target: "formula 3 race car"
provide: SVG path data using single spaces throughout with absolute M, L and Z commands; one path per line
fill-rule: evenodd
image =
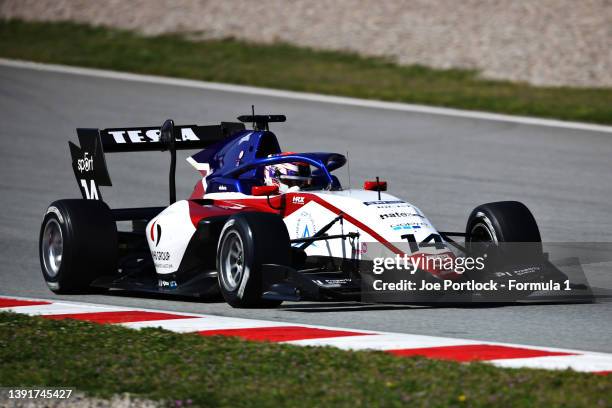
M 525 205 L 512 201 L 490 203 L 479 206 L 469 215 L 465 232 L 444 232 L 436 230 L 422 211 L 410 203 L 386 193 L 386 183 L 377 179 L 365 182 L 364 189 L 344 189 L 332 172 L 345 164 L 345 156 L 335 153 L 282 153 L 277 138 L 269 129 L 269 123 L 286 121 L 283 115 L 253 115 L 238 117 L 241 122 L 225 122 L 210 126 L 177 126 L 169 119 L 161 127 L 93 129 L 77 129 L 80 146 L 69 142 L 73 169 L 83 198 L 54 201 L 47 209 L 40 231 L 39 247 L 42 272 L 48 287 L 56 293 L 72 293 L 100 289 L 113 289 L 203 297 L 221 295 L 233 307 L 274 307 L 286 300 L 361 300 L 371 286 L 372 257 L 376 251 L 431 257 L 451 256 L 458 251 L 465 253 L 487 250 L 504 242 L 530 243 L 541 251 L 541 239 L 536 221 Z M 100 186 L 111 186 L 111 181 L 105 162 L 105 153 L 147 151 L 170 151 L 170 205 L 163 207 L 110 209 L 102 199 Z M 203 149 L 187 160 L 202 175 L 189 198 L 176 202 L 175 181 L 176 151 L 180 149 Z M 297 164 L 304 172 L 307 183 L 285 189 L 265 181 L 270 169 L 289 167 Z M 539 269 L 515 269 L 516 278 L 540 277 L 549 269 L 559 282 L 565 278 L 557 269 L 541 263 Z M 425 267 L 420 273 L 430 280 L 466 279 L 453 271 Z M 118 230 L 118 222 L 130 222 L 130 230 Z M 253 129 L 245 129 L 246 122 L 253 123 Z M 452 236 L 461 237 L 463 244 L 453 240 Z

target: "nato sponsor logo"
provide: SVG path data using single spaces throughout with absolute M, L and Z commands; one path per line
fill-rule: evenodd
M 397 212 L 379 214 L 379 217 L 383 220 L 390 218 L 400 218 L 414 216 L 419 216 L 419 215 L 415 213 L 411 213 L 403 212 L 395 211 Z
M 393 212 L 388 212 L 378 213 L 381 220 L 391 219 L 395 218 L 399 218 L 416 217 L 424 220 L 426 218 L 417 212 L 412 207 L 407 213 L 406 210 L 402 210 Z M 417 224 L 413 222 L 412 225 Z M 401 220 L 396 220 L 399 221 Z

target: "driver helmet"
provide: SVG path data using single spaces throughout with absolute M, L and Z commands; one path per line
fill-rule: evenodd
M 264 169 L 264 184 L 270 186 L 278 186 L 280 194 L 299 190 L 310 185 L 312 181 L 310 167 L 307 163 L 299 162 L 291 162 L 287 163 L 282 163 L 266 166 Z M 285 152 L 281 153 L 268 155 L 268 157 L 273 157 L 294 154 L 294 152 Z

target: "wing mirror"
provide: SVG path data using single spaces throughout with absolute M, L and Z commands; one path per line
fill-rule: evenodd
M 264 196 L 275 195 L 279 193 L 279 187 L 277 186 L 269 186 L 265 185 L 267 186 L 253 186 L 251 192 L 252 196 Z

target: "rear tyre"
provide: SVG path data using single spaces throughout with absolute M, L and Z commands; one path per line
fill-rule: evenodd
M 104 202 L 93 200 L 72 199 L 55 201 L 48 208 L 41 226 L 39 238 L 39 256 L 43 276 L 49 288 L 56 293 L 79 293 L 91 291 L 89 286 L 95 279 L 101 276 L 115 273 L 117 268 L 117 228 L 110 209 Z
M 281 217 L 275 214 L 250 212 L 232 215 L 225 224 L 220 235 L 217 251 L 217 268 L 220 291 L 227 303 L 234 307 L 241 308 L 257 307 L 262 308 L 278 307 L 283 301 L 262 299 L 263 289 L 262 264 L 269 264 L 290 265 L 291 251 L 290 239 L 285 225 Z

